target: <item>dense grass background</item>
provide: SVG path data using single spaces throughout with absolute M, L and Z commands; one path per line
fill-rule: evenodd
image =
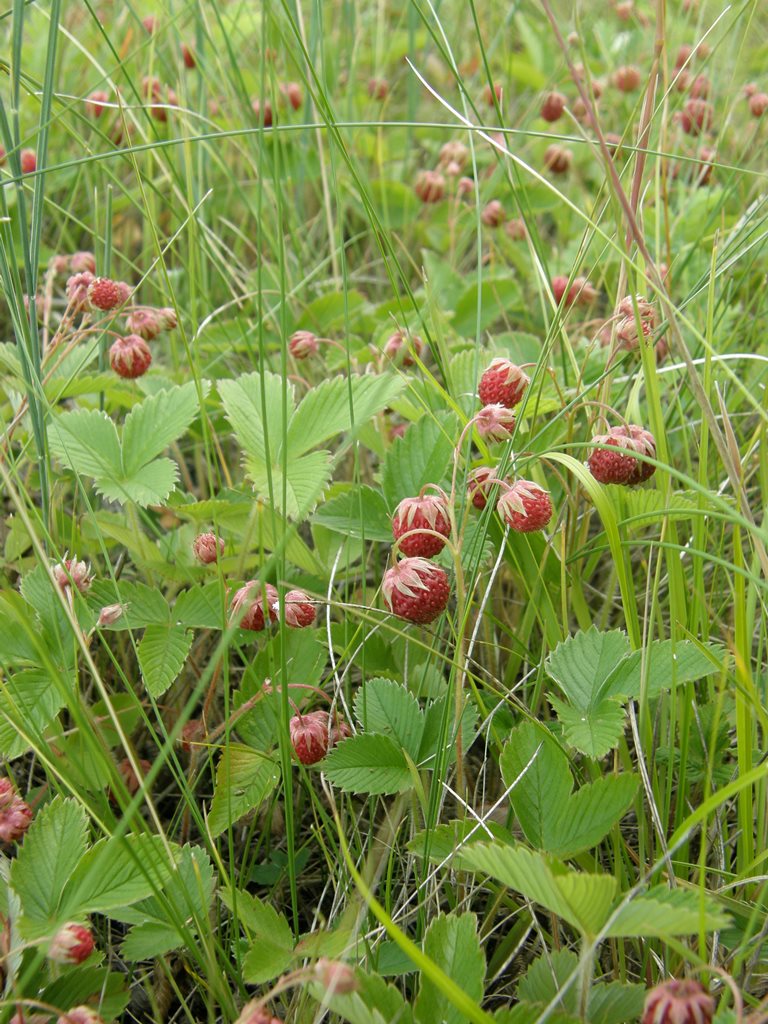
M 144 909 L 132 916 L 116 904 L 61 901 L 83 920 L 88 912 L 106 970 L 80 983 L 44 961 L 47 929 L 11 926 L 31 892 L 17 873 L 2 900 L 7 922 L 5 1020 L 21 999 L 39 1000 L 60 1012 L 88 999 L 108 1020 L 236 1020 L 245 1000 L 268 993 L 273 980 L 295 969 L 295 984 L 278 988 L 269 1012 L 289 1021 L 638 1019 L 643 987 L 693 972 L 722 1000 L 718 1020 L 736 1020 L 740 1002 L 757 1020 L 766 994 L 766 117 L 752 117 L 743 86 L 767 91 L 768 19 L 760 3 L 16 3 L 2 12 L 0 747 L 10 776 L 48 828 L 39 845 L 60 865 L 66 838 L 87 828 L 90 842 L 115 836 Z M 459 837 L 535 843 L 512 806 L 504 750 L 524 750 L 524 722 L 545 723 L 580 790 L 604 776 L 635 775 L 637 791 L 598 843 L 564 854 L 572 870 L 615 878 L 616 893 L 634 894 L 647 883 L 699 896 L 702 918 L 682 936 L 654 931 L 653 916 L 629 938 L 578 928 L 533 889 L 459 858 Z M 288 683 L 319 686 L 347 721 L 369 680 L 385 676 L 422 703 L 441 698 L 436 755 L 403 786 L 345 785 L 292 759 Z M 72 410 L 103 410 L 119 425 L 142 399 L 190 382 L 191 414 L 161 447 L 179 468 L 177 489 L 163 502 L 102 493 L 88 471 L 67 466 L 49 428 Z M 448 616 L 422 630 L 386 614 L 378 590 L 390 557 L 388 514 L 425 483 L 452 484 L 461 546 L 454 559 L 440 556 L 455 581 Z M 620 630 L 642 652 L 639 689 L 618 706 L 619 733 L 599 757 L 565 735 L 548 695 L 563 696 L 549 657 L 568 636 L 594 637 L 576 652 L 584 667 L 597 631 Z M 108 349 L 119 328 L 102 319 L 82 325 L 72 344 L 52 345 L 66 303 L 55 256 L 94 252 L 98 273 L 129 282 L 141 304 L 173 308 L 179 326 L 153 342 L 151 371 L 134 383 L 109 371 Z M 327 436 L 306 426 L 307 446 L 333 452 L 332 483 L 296 515 L 283 515 L 296 489 L 314 491 L 311 469 L 297 469 L 286 442 L 295 401 L 338 374 L 380 376 L 389 396 L 360 420 L 355 389 L 339 391 L 318 413 L 344 425 Z M 496 463 L 550 489 L 556 514 L 544 535 L 505 532 L 491 505 L 480 516 L 463 499 L 468 470 Z M 463 430 L 477 409 L 476 382 L 493 355 L 526 364 L 531 383 L 511 444 L 491 446 Z M 592 435 L 624 419 L 653 431 L 658 470 L 639 490 L 597 485 L 583 467 Z M 290 633 L 282 620 L 265 636 L 244 633 L 227 617 L 232 590 L 248 579 L 305 589 L 319 603 L 312 635 Z M 266 469 L 246 463 L 219 381 L 270 370 L 254 384 Z M 611 354 L 598 338 L 629 293 L 649 296 L 658 313 L 654 343 Z M 448 141 L 467 147 L 463 172 L 475 185 L 469 198 L 445 175 L 445 198 L 422 204 L 413 189 Z M 318 954 L 360 965 L 361 994 L 326 998 L 307 973 Z M 46 569 L 70 552 L 92 562 L 94 589 L 68 603 Z M 712 130 L 686 135 L 680 118 L 691 91 L 685 75 L 707 79 Z M 194 562 L 191 541 L 201 529 L 215 529 L 226 541 L 225 556 L 211 569 Z M 589 279 L 598 294 L 590 306 L 554 301 L 552 278 Z M 427 343 L 411 366 L 383 355 L 384 344 L 397 327 Z M 318 358 L 300 362 L 289 353 L 288 340 L 296 329 L 323 337 Z M 593 979 L 623 984 L 612 1014 L 587 998 Z M 569 112 L 549 125 L 539 115 L 542 99 L 552 89 L 568 97 Z M 65 892 L 66 877 L 29 855 L 27 871 Z M 563 176 L 545 167 L 547 147 L 566 147 L 573 162 Z M 116 628 L 93 630 L 100 606 L 128 606 Z M 189 843 L 176 891 L 161 865 Z M 673 652 L 692 651 L 708 662 L 692 679 Z M 639 69 L 639 85 L 625 93 L 613 83 L 620 67 Z M 314 691 L 290 690 L 303 709 L 327 706 Z M 456 764 L 455 721 L 474 722 Z M 563 814 L 563 804 L 546 805 L 553 778 L 543 778 L 540 811 Z M 502 226 L 483 223 L 485 204 L 498 200 Z M 22 174 L 21 151 L 37 151 L 37 171 Z M 97 89 L 108 95 L 97 118 L 85 101 Z M 179 742 L 186 723 L 204 720 L 191 745 Z M 301 102 L 293 109 L 280 85 L 297 82 Z M 121 845 L 122 837 L 160 837 L 158 845 Z M 149 925 L 171 927 L 172 942 L 158 943 Z M 116 860 L 86 878 L 116 877 Z M 269 127 L 252 107 L 270 101 Z

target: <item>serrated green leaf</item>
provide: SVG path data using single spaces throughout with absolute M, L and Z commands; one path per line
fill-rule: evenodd
M 198 385 L 194 380 L 184 385 L 169 388 L 149 397 L 134 407 L 125 419 L 122 435 L 122 454 L 124 475 L 128 478 L 132 477 L 182 435 L 187 430 L 197 414 L 199 407 Z M 201 385 L 204 395 L 208 387 L 206 382 Z
M 275 760 L 265 754 L 247 747 L 231 744 L 222 753 L 217 766 L 215 789 L 208 820 L 209 829 L 214 837 L 218 836 L 245 814 L 262 803 L 278 784 L 280 777 L 279 768 Z
M 143 959 L 161 955 L 182 946 L 206 924 L 215 886 L 215 876 L 210 858 L 203 848 L 187 845 L 178 851 L 176 870 L 171 874 L 160 895 L 154 895 L 120 912 L 113 911 L 112 915 L 123 921 L 136 924 L 125 938 L 121 947 L 124 956 L 137 959 Z
M 527 1003 L 546 1005 L 557 998 L 559 1007 L 565 1012 L 574 1015 L 578 1015 L 578 991 L 576 985 L 571 985 L 567 991 L 558 997 L 559 992 L 574 972 L 578 970 L 578 957 L 572 951 L 563 949 L 545 952 L 531 963 L 518 985 L 517 998 Z
M 293 386 L 285 382 L 277 375 L 266 371 L 262 374 L 256 372 L 241 376 L 235 380 L 220 380 L 216 385 L 224 407 L 225 413 L 245 454 L 262 467 L 266 467 L 268 461 L 276 462 L 281 443 L 283 428 L 283 400 L 287 396 L 287 415 L 290 420 L 294 404 Z M 269 460 L 267 456 L 267 438 L 269 445 Z M 265 422 L 267 426 L 267 436 L 265 437 Z
M 617 894 L 617 882 L 613 876 L 602 874 L 589 874 L 568 870 L 559 861 L 523 848 L 493 843 L 470 845 L 460 852 L 458 860 L 462 869 L 484 872 L 560 917 L 583 934 L 589 936 L 597 935 L 607 919 Z
M 366 540 L 391 542 L 392 536 L 391 520 L 385 499 L 381 493 L 365 485 L 348 490 L 330 499 L 316 510 L 312 522 L 331 530 L 355 538 L 360 538 L 364 536 Z
M 320 765 L 330 781 L 341 790 L 369 794 L 393 794 L 406 791 L 413 786 L 413 778 L 402 749 L 388 736 L 372 734 L 354 736 L 344 740 L 332 749 Z
M 520 286 L 512 276 L 485 276 L 479 285 L 474 283 L 467 287 L 458 299 L 452 319 L 452 326 L 457 333 L 465 337 L 474 338 L 501 317 L 507 315 L 510 310 L 520 308 L 522 304 Z
M 232 911 L 236 906 L 238 917 L 250 933 L 253 941 L 243 960 L 243 978 L 250 984 L 262 984 L 278 976 L 288 968 L 294 959 L 294 936 L 287 919 L 268 903 L 249 893 L 238 891 L 235 898 L 230 889 L 222 892 L 222 899 Z
M 97 410 L 74 410 L 54 417 L 48 427 L 48 440 L 51 453 L 65 466 L 79 474 L 102 480 L 117 480 L 122 474 L 122 461 L 120 444 L 116 426 L 105 412 Z
M 424 729 L 417 762 L 420 769 L 434 767 L 435 759 L 441 748 L 440 738 L 445 722 L 446 730 L 442 750 L 447 752 L 448 764 L 452 763 L 456 756 L 456 731 L 452 708 L 448 706 L 445 696 L 431 702 L 426 709 Z M 462 748 L 466 752 L 474 739 L 478 715 L 476 707 L 470 700 L 466 702 L 461 720 Z M 448 720 L 444 722 L 447 714 Z
M 615 669 L 618 663 L 630 653 L 629 643 L 625 633 L 619 630 L 602 632 L 593 626 L 589 630 L 577 633 L 558 644 L 545 661 L 547 673 L 554 679 L 573 706 L 582 709 L 588 709 L 596 698 L 602 684 Z
M 415 698 L 404 686 L 389 679 L 374 678 L 367 681 L 357 692 L 354 704 L 355 715 L 364 732 L 388 735 L 414 759 L 418 758 L 421 740 L 424 729 L 424 717 Z
M 403 389 L 403 381 L 397 376 L 386 374 L 337 377 L 325 381 L 313 388 L 302 400 L 291 420 L 287 436 L 288 455 L 291 459 L 308 451 L 339 435 L 365 424 L 373 416 L 391 403 Z
M 47 934 L 52 922 L 56 922 L 63 889 L 86 850 L 86 817 L 83 808 L 74 800 L 57 796 L 37 813 L 28 830 L 11 868 L 11 884 L 20 900 L 23 913 L 21 932 L 26 938 L 35 938 Z
M 172 869 L 160 836 L 145 834 L 99 840 L 83 857 L 64 888 L 59 909 L 60 920 L 76 919 L 91 913 L 109 914 L 148 897 L 167 882 Z
M 15 671 L 7 683 L 0 679 L 0 755 L 10 760 L 18 757 L 29 749 L 33 741 L 45 743 L 43 733 L 66 702 L 62 687 L 55 684 L 48 672 L 36 670 Z
M 474 913 L 458 914 L 439 914 L 432 920 L 425 936 L 423 950 L 445 973 L 460 985 L 464 992 L 478 1003 L 482 1001 L 486 964 L 477 933 L 477 919 Z M 448 1024 L 463 1024 L 468 1020 L 443 994 L 438 985 L 426 976 L 422 976 L 420 990 L 414 1006 L 414 1018 L 422 1024 L 433 1024 L 436 1020 Z
M 507 787 L 519 779 L 510 793 L 510 801 L 526 837 L 532 845 L 563 858 L 568 858 L 597 844 L 627 810 L 637 790 L 638 779 L 629 774 L 615 776 L 609 775 L 583 786 L 574 794 L 572 777 L 567 758 L 549 733 L 531 722 L 524 722 L 512 732 L 500 759 L 502 774 Z
M 460 848 L 467 844 L 487 842 L 490 835 L 507 843 L 512 843 L 512 836 L 509 831 L 490 819 L 478 828 L 478 821 L 469 819 L 457 820 L 438 825 L 434 829 L 419 831 L 407 845 L 409 850 L 423 859 L 429 850 L 429 859 L 434 863 L 443 863 L 458 855 Z
M 417 495 L 423 486 L 430 482 L 440 486 L 446 481 L 457 436 L 456 419 L 453 415 L 441 415 L 434 418 L 425 415 L 407 429 L 404 435 L 395 440 L 387 453 L 384 464 L 382 481 L 384 493 L 392 511 L 403 498 Z
M 123 477 L 116 479 L 102 477 L 95 480 L 96 490 L 108 500 L 122 503 L 132 501 L 143 507 L 164 503 L 175 487 L 179 476 L 178 466 L 171 459 L 163 457 L 144 465 L 135 477 Z
M 218 629 L 224 628 L 226 621 L 226 611 L 222 601 L 222 589 L 218 581 L 198 587 L 193 587 L 181 592 L 176 599 L 172 611 L 173 620 L 179 625 L 201 629 L 205 628 Z
M 116 630 L 129 629 L 137 629 L 152 625 L 170 624 L 170 609 L 165 599 L 159 590 L 142 583 L 104 580 L 98 580 L 93 583 L 88 595 L 89 606 L 97 612 L 103 606 L 119 603 L 123 605 L 123 614 L 113 625 L 103 628 Z
M 282 466 L 272 466 L 270 478 L 262 464 L 246 458 L 246 466 L 257 492 L 272 503 L 276 509 L 292 519 L 300 519 L 310 512 L 321 498 L 330 480 L 331 472 L 331 457 L 328 451 L 315 451 L 293 459 L 288 463 L 285 484 Z
M 406 1003 L 398 989 L 375 974 L 367 974 L 357 969 L 355 973 L 358 985 L 357 991 L 342 995 L 336 994 L 330 996 L 325 988 L 317 983 L 308 987 L 312 997 L 351 1024 L 411 1024 L 413 1017 L 411 1007 Z
M 524 722 L 513 730 L 500 758 L 500 766 L 505 786 L 509 787 L 518 780 L 509 795 L 510 802 L 526 837 L 533 846 L 549 851 L 548 817 L 567 807 L 573 786 L 573 782 L 567 757 L 547 731 L 530 722 Z
M 140 961 L 162 956 L 178 948 L 182 944 L 178 932 L 173 926 L 156 921 L 148 921 L 132 927 L 121 943 L 120 949 L 122 957 L 130 961 Z
M 138 660 L 145 686 L 149 694 L 155 698 L 161 696 L 173 683 L 181 671 L 191 648 L 194 634 L 183 626 L 171 625 L 167 626 L 151 625 L 146 628 L 138 647 Z
M 635 698 L 640 697 L 643 677 L 645 673 L 648 697 L 656 697 L 663 691 L 688 682 L 695 682 L 717 671 L 709 656 L 691 641 L 678 641 L 666 640 L 652 642 L 646 649 L 633 652 L 619 663 L 605 681 L 599 693 L 600 699 L 611 697 Z M 708 645 L 708 650 L 718 658 L 723 658 L 722 648 L 715 645 Z
M 45 1005 L 63 1009 L 86 1004 L 100 1015 L 103 1020 L 108 1021 L 119 1018 L 130 1000 L 130 991 L 126 985 L 124 974 L 116 971 L 111 972 L 104 966 L 92 966 L 84 965 L 76 970 L 67 971 L 44 987 L 37 997 Z
M 699 892 L 680 889 L 667 889 L 659 886 L 636 898 L 621 908 L 607 932 L 607 937 L 657 937 L 661 938 L 698 933 L 702 929 L 710 931 L 728 927 L 731 922 L 729 917 L 712 898 L 701 896 Z
M 600 759 L 616 747 L 624 733 L 625 723 L 625 710 L 622 704 L 615 700 L 605 700 L 589 709 L 575 708 L 549 694 L 548 699 L 556 712 L 563 729 L 564 740 L 571 746 L 590 757 Z
M 624 984 L 616 982 L 594 984 L 590 989 L 588 1011 L 589 1024 L 625 1024 L 626 1021 L 635 1020 L 640 1017 L 647 994 L 645 986 L 637 984 Z
M 616 775 L 607 775 L 583 786 L 571 796 L 564 808 L 553 808 L 552 819 L 547 825 L 547 850 L 560 857 L 569 858 L 598 844 L 628 810 L 636 794 L 639 782 L 638 777 L 627 773 Z

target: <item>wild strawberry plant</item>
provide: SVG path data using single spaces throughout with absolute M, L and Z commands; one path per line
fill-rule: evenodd
M 765 12 L 755 3 L 715 10 L 709 1 L 659 2 L 379 5 L 110 4 L 13 4 L 0 23 L 9 59 L 0 96 L 1 431 L 0 740 L 0 1021 L 214 1020 L 247 1024 L 317 1021 L 483 1024 L 759 1021 L 765 1019 L 766 665 L 765 273 Z

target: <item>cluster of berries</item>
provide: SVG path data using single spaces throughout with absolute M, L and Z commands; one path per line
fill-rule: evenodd
M 396 548 L 406 556 L 385 572 L 382 582 L 382 593 L 389 610 L 407 621 L 419 624 L 431 623 L 444 611 L 450 596 L 449 577 L 443 568 L 427 560 L 440 553 L 451 536 L 452 520 L 448 496 L 436 485 L 426 485 L 417 497 L 407 498 L 400 502 L 393 515 L 392 526 Z M 468 496 L 474 507 L 484 508 L 492 488 L 497 485 L 502 489 L 497 505 L 497 511 L 511 528 L 519 532 L 530 532 L 544 529 L 552 516 L 553 508 L 549 493 L 526 479 L 513 482 L 497 480 L 493 469 L 481 466 L 469 475 Z M 519 404 L 530 381 L 522 369 L 506 359 L 494 359 L 481 378 L 478 391 L 483 407 L 472 421 L 483 437 L 489 440 L 506 440 L 514 428 L 514 407 Z
M 266 128 L 272 127 L 274 121 L 274 111 L 271 99 L 251 98 L 251 107 L 258 124 Z M 301 106 L 303 101 L 303 94 L 300 84 L 294 81 L 279 83 L 279 97 L 284 101 L 296 112 Z
M 64 320 L 80 315 L 120 313 L 124 318 L 126 334 L 117 337 L 109 351 L 110 365 L 117 374 L 126 379 L 135 379 L 146 373 L 153 359 L 147 342 L 154 340 L 163 332 L 175 329 L 178 323 L 175 310 L 170 307 L 126 306 L 134 293 L 129 283 L 95 275 L 95 258 L 91 252 L 80 252 L 69 256 L 55 256 L 51 262 L 50 273 L 69 273 L 65 287 L 67 310 Z

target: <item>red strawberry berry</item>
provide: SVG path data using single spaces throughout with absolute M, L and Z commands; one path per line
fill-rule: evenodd
M 502 102 L 503 92 L 503 86 L 499 83 L 494 83 L 493 86 L 486 84 L 483 91 L 483 97 L 486 104 L 491 107 L 495 106 L 495 101 Z
M 75 965 L 83 963 L 91 954 L 94 948 L 94 940 L 90 928 L 74 922 L 70 922 L 63 925 L 53 938 L 47 953 L 48 959 L 58 964 Z
M 284 614 L 286 625 L 292 628 L 307 628 L 313 625 L 316 619 L 316 609 L 314 604 L 307 594 L 299 589 L 288 591 L 283 600 L 285 610 Z
M 135 333 L 116 339 L 110 349 L 110 364 L 113 370 L 120 376 L 126 379 L 135 379 L 145 374 L 152 362 L 151 354 L 145 340 Z
M 205 532 L 196 536 L 193 543 L 193 552 L 197 560 L 206 565 L 217 562 L 219 557 L 223 554 L 225 545 L 223 538 L 217 537 L 213 532 Z
M 299 713 L 290 719 L 289 726 L 290 738 L 298 760 L 305 765 L 312 765 L 323 759 L 330 749 L 342 739 L 350 735 L 351 731 L 347 723 L 342 721 L 334 723 L 328 711 L 318 710 L 303 715 Z
M 483 405 L 499 404 L 511 409 L 519 404 L 529 383 L 530 379 L 520 367 L 505 358 L 494 358 L 481 377 L 478 389 L 478 395 Z
M 262 1005 L 260 999 L 254 999 L 245 1005 L 235 1023 L 236 1024 L 284 1024 L 279 1018 L 272 1016 L 266 1008 Z
M 558 92 L 551 92 L 545 98 L 542 105 L 540 113 L 542 118 L 546 121 L 552 123 L 558 120 L 562 116 L 567 101 L 565 96 Z
M 277 618 L 275 607 L 280 595 L 272 584 L 263 585 L 257 581 L 250 581 L 237 591 L 232 599 L 231 610 L 232 619 L 239 624 L 239 628 L 252 631 L 260 631 L 264 629 L 267 621 L 275 622 Z M 266 594 L 267 616 L 264 612 L 264 598 Z
M 196 66 L 196 60 L 194 52 L 190 46 L 185 43 L 182 43 L 180 48 L 183 62 L 187 69 L 194 69 Z
M 370 79 L 367 86 L 367 90 L 370 97 L 379 100 L 385 100 L 389 92 L 389 84 L 387 80 L 383 78 L 377 78 L 375 77 Z
M 469 157 L 469 150 L 463 143 L 457 140 L 452 140 L 442 145 L 439 155 L 439 163 L 440 167 L 445 169 L 447 173 L 454 175 L 460 172 L 465 165 Z
M 441 493 L 405 499 L 399 503 L 394 514 L 392 524 L 394 540 L 399 542 L 399 549 L 407 556 L 429 558 L 439 553 L 445 545 L 445 541 L 450 535 L 451 530 L 446 496 Z M 413 531 L 428 530 L 432 533 L 413 533 Z M 436 537 L 435 532 L 442 536 Z
M 494 485 L 487 481 L 495 479 L 495 471 L 489 467 L 481 466 L 471 471 L 468 476 L 467 489 L 467 496 L 477 510 L 482 510 L 486 507 L 490 491 Z
M 691 979 L 673 979 L 656 986 L 647 994 L 640 1024 L 710 1024 L 715 1014 L 715 1001 L 698 981 Z
M 140 307 L 131 311 L 126 317 L 126 326 L 129 332 L 139 336 L 148 342 L 153 340 L 163 331 L 163 324 L 158 310 L 150 307 Z
M 491 403 L 484 406 L 474 417 L 474 422 L 480 436 L 490 442 L 498 442 L 507 440 L 514 430 L 516 420 L 513 412 L 505 406 L 498 403 Z
M 121 304 L 125 291 L 121 289 L 119 283 L 108 278 L 98 277 L 93 280 L 88 289 L 88 299 L 92 308 L 103 311 L 110 311 Z
M 649 463 L 642 462 L 635 457 L 638 454 L 652 458 L 656 458 L 656 445 L 652 434 L 640 426 L 630 425 L 610 428 L 607 434 L 594 436 L 593 442 L 610 447 L 596 449 L 589 454 L 587 464 L 593 476 L 600 482 L 606 484 L 634 485 L 649 479 L 655 471 L 655 467 Z
M 37 165 L 37 159 L 35 150 L 31 149 L 22 149 L 20 153 L 20 165 L 22 174 L 30 174 L 36 171 Z
M 527 533 L 546 529 L 553 513 L 553 506 L 549 493 L 530 481 L 518 480 L 506 491 L 501 495 L 497 503 L 497 511 L 514 531 Z
M 697 135 L 711 128 L 713 117 L 713 107 L 704 99 L 691 98 L 687 100 L 680 116 L 680 122 L 685 134 Z
M 763 116 L 768 108 L 768 93 L 760 92 L 750 96 L 748 101 L 750 113 L 754 118 L 759 118 Z
M 385 573 L 382 583 L 382 591 L 386 604 L 393 613 L 413 623 L 426 624 L 436 619 L 446 608 L 450 594 L 450 586 L 447 573 L 441 568 L 423 558 L 404 558 Z
M 326 991 L 329 996 L 347 994 L 355 991 L 360 987 L 354 971 L 349 965 L 343 962 L 320 957 L 314 967 L 314 973 L 316 978 Z

